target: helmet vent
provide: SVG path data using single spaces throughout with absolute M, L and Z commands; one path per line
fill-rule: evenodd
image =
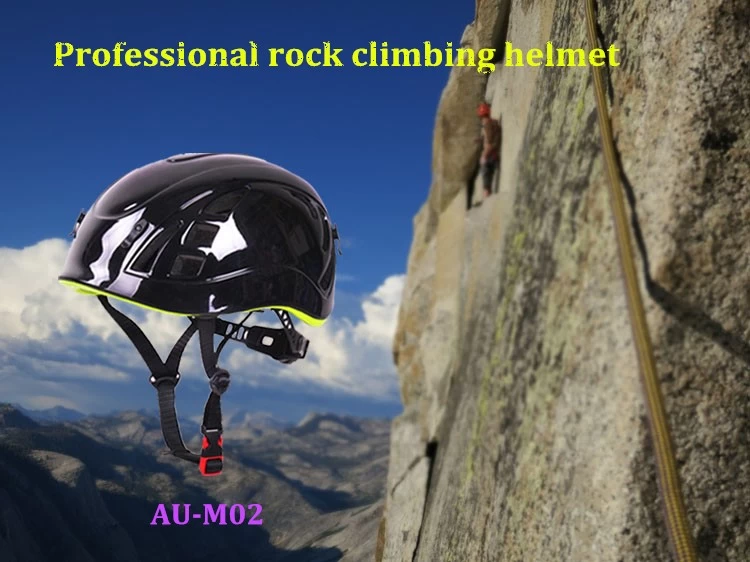
M 288 239 L 287 237 L 290 246 L 296 255 L 300 256 L 305 254 L 311 249 L 304 231 L 298 224 L 288 232 Z
M 211 245 L 219 229 L 218 225 L 203 223 L 194 223 L 188 232 L 184 241 L 184 245 L 192 247 L 206 247 Z
M 170 278 L 193 278 L 199 276 L 205 263 L 205 256 L 201 255 L 180 254 L 176 258 L 173 263 L 170 273 Z
M 335 268 L 335 264 L 333 260 L 332 260 L 329 266 L 326 271 L 322 276 L 319 282 L 320 288 L 324 291 L 328 291 L 331 285 Z
M 318 210 L 315 205 L 311 202 L 310 197 L 305 194 L 300 193 L 293 191 L 289 192 L 293 197 L 301 202 L 306 206 L 309 213 L 312 218 L 317 219 L 318 217 Z
M 202 213 L 223 219 L 228 218 L 231 213 L 247 191 L 243 190 L 236 190 L 228 193 L 225 193 L 217 197 L 207 204 Z
M 327 217 L 323 213 L 321 220 L 322 224 L 323 240 L 321 248 L 323 252 L 328 252 L 330 245 L 330 226 Z
M 175 155 L 166 159 L 170 163 L 192 160 L 203 157 L 208 156 L 214 155 L 216 153 L 183 153 L 181 154 Z
M 179 230 L 182 224 L 180 220 L 155 235 L 151 240 L 147 242 L 146 246 L 135 259 L 131 267 L 134 270 L 143 273 L 150 273 L 154 266 L 156 259 L 166 245 Z

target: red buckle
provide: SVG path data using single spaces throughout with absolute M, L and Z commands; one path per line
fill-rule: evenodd
M 200 471 L 203 476 L 216 476 L 221 474 L 223 466 L 223 455 L 222 450 L 223 442 L 223 438 L 219 436 L 218 443 L 218 447 L 212 447 L 208 439 L 204 435 L 202 443 L 202 455 L 199 462 L 199 467 Z M 209 456 L 205 454 L 210 451 L 211 452 L 218 452 L 221 454 Z

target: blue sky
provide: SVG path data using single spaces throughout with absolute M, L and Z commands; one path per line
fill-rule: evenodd
M 153 392 L 137 362 L 124 366 L 134 353 L 106 323 L 112 320 L 82 296 L 65 297 L 52 282 L 75 218 L 113 181 L 134 167 L 177 153 L 201 151 L 245 152 L 275 162 L 306 178 L 321 194 L 346 243 L 338 268 L 337 305 L 332 324 L 322 336 L 308 329 L 311 347 L 331 347 L 293 375 L 278 375 L 276 365 L 233 357 L 235 380 L 241 380 L 245 364 L 271 372 L 234 385 L 227 397 L 233 406 L 295 418 L 312 409 L 392 416 L 400 410 L 397 386 L 386 337 L 395 317 L 412 233 L 412 220 L 429 189 L 432 133 L 438 99 L 449 74 L 449 68 L 356 68 L 347 55 L 374 40 L 395 47 L 419 47 L 427 39 L 440 48 L 449 40 L 457 47 L 463 30 L 473 17 L 474 2 L 421 1 L 364 3 L 337 0 L 325 2 L 273 2 L 167 3 L 14 3 L 6 8 L 2 50 L 3 86 L 0 90 L 4 136 L 3 219 L 0 223 L 0 255 L 6 273 L 0 277 L 0 308 L 10 320 L 0 334 L 0 394 L 36 408 L 57 402 L 91 412 L 152 406 Z M 182 40 L 187 48 L 238 47 L 253 41 L 259 46 L 260 66 L 251 68 L 150 68 L 53 66 L 56 41 L 72 42 L 76 47 L 110 48 L 120 40 L 137 49 L 175 47 Z M 321 47 L 324 40 L 341 49 L 344 68 L 266 67 L 268 47 Z M 181 389 L 188 407 L 200 408 L 207 386 L 198 378 Z M 360 370 L 360 363 L 379 367 L 371 391 L 350 388 L 368 383 L 342 371 Z M 165 344 L 175 327 L 144 316 Z M 95 375 L 112 369 L 125 377 Z M 35 381 L 20 390 L 19 380 Z

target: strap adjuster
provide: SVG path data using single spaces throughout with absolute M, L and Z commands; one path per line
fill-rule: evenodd
M 159 386 L 164 383 L 170 383 L 174 386 L 176 386 L 180 380 L 180 373 L 176 373 L 172 375 L 167 374 L 157 376 L 153 374 L 149 377 L 149 381 L 153 387 L 158 389 Z
M 217 367 L 208 382 L 212 392 L 220 396 L 228 389 L 230 382 L 230 374 L 225 370 Z
M 215 476 L 221 474 L 223 467 L 223 438 L 221 434 L 221 429 L 209 430 L 202 428 L 203 437 L 202 444 L 201 457 L 199 461 L 199 467 L 200 471 L 203 476 Z

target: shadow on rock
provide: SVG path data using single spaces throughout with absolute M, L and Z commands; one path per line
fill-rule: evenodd
M 648 253 L 638 216 L 633 186 L 624 173 L 620 157 L 619 151 L 615 151 L 625 192 L 631 209 L 631 222 L 637 246 L 642 260 L 646 287 L 649 294 L 662 309 L 684 325 L 707 337 L 719 346 L 746 364 L 750 366 L 750 344 L 741 337 L 724 329 L 720 323 L 713 319 L 700 308 L 671 293 L 652 278 Z

